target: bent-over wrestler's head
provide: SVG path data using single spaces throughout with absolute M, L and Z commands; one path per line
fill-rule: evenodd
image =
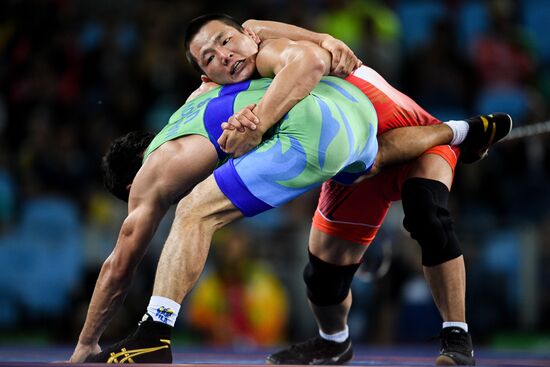
M 155 134 L 147 132 L 135 131 L 127 134 L 113 141 L 105 155 L 103 156 L 101 167 L 105 187 L 114 195 L 123 201 L 128 202 L 130 187 L 137 173 L 142 166 L 143 154 L 153 139 Z

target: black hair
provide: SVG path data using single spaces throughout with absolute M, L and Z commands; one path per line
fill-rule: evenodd
M 190 44 L 192 40 L 204 25 L 212 21 L 219 21 L 232 27 L 243 33 L 244 29 L 240 23 L 235 19 L 228 15 L 220 13 L 214 13 L 210 14 L 206 14 L 195 18 L 190 21 L 186 28 L 184 36 L 184 45 L 187 59 L 189 62 L 198 72 L 203 73 L 197 61 L 193 56 L 190 51 Z
M 135 176 L 141 167 L 143 158 L 143 153 L 153 139 L 155 134 L 149 132 L 137 131 L 133 131 L 113 141 L 108 150 L 102 159 L 101 168 L 105 187 L 114 195 L 123 201 L 128 202 L 129 194 L 127 186 L 133 182 Z

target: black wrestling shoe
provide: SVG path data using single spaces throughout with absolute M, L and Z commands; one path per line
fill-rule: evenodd
M 436 365 L 467 365 L 474 366 L 475 362 L 473 348 L 470 334 L 462 329 L 457 327 L 447 327 L 442 329 L 439 337 L 441 340 L 441 346 L 440 353 L 435 362 Z
M 493 113 L 495 114 L 481 115 L 464 120 L 469 124 L 469 131 L 464 141 L 459 146 L 461 147 L 460 162 L 468 164 L 473 163 L 482 159 L 488 154 L 488 148 L 508 135 L 512 128 L 512 119 L 508 114 L 502 113 Z
M 162 323 L 153 321 L 151 317 L 146 314 L 134 333 L 125 339 L 105 349 L 100 353 L 87 358 L 85 363 L 112 363 L 116 364 L 129 363 L 172 363 L 171 341 L 170 338 L 172 327 Z
M 353 355 L 352 343 L 349 336 L 344 342 L 340 343 L 329 341 L 318 336 L 304 342 L 292 345 L 288 348 L 272 354 L 267 357 L 266 363 L 270 364 L 285 365 L 328 365 L 343 364 L 352 359 Z

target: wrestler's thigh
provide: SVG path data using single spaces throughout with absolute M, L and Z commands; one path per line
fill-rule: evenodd
M 176 211 L 176 220 L 179 218 L 197 218 L 202 220 L 209 219 L 213 220 L 218 224 L 222 225 L 242 217 L 242 214 L 224 194 L 220 189 L 213 175 L 211 175 L 196 186 L 186 197 L 182 198 L 178 204 Z
M 392 201 L 399 199 L 398 179 L 404 167 L 392 167 L 372 178 L 351 186 L 345 186 L 332 181 L 327 182 L 323 185 L 317 209 L 314 215 L 309 244 L 310 251 L 323 260 L 342 265 L 350 264 L 359 262 L 378 231 L 390 207 Z
M 310 231 L 309 250 L 312 254 L 326 262 L 337 265 L 347 265 L 360 263 L 368 247 L 364 245 L 342 239 L 319 230 L 312 226 Z
M 410 169 L 405 179 L 417 177 L 435 180 L 441 182 L 446 185 L 449 190 L 451 189 L 453 178 L 453 170 L 448 161 L 438 154 L 429 154 L 429 153 L 421 156 L 411 163 Z

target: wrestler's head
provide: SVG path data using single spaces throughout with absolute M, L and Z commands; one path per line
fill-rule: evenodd
M 134 179 L 142 164 L 143 154 L 153 139 L 155 135 L 148 132 L 133 131 L 115 140 L 110 146 L 107 152 L 102 159 L 101 167 L 103 176 L 104 185 L 112 194 L 123 201 L 128 202 L 130 187 Z
M 250 79 L 256 70 L 256 55 L 258 51 L 259 38 L 250 30 L 246 30 L 234 19 L 224 14 L 207 14 L 194 19 L 190 22 L 186 30 L 184 39 L 187 58 L 194 67 L 204 73 L 208 79 L 219 84 L 231 84 Z

